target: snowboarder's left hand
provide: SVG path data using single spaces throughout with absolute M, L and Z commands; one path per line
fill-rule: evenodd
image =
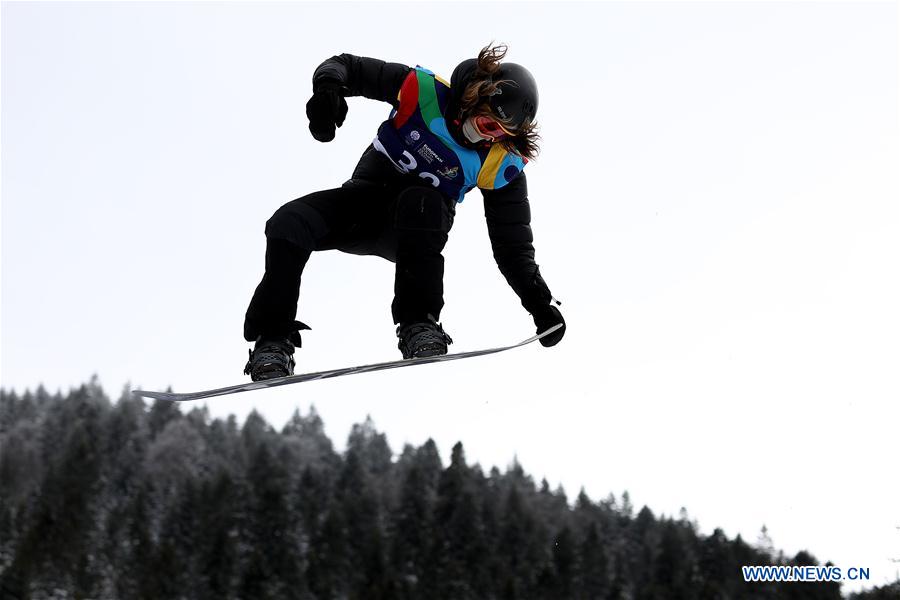
M 566 328 L 565 321 L 559 309 L 554 304 L 548 304 L 546 308 L 533 314 L 534 321 L 537 328 L 537 333 L 539 334 L 558 324 L 564 325 L 553 333 L 539 340 L 544 347 L 550 347 L 555 345 L 563 338 Z

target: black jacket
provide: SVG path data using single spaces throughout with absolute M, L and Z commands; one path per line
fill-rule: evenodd
M 524 172 L 504 187 L 494 190 L 482 190 L 486 220 L 494 257 L 501 272 L 521 300 L 523 307 L 533 315 L 545 310 L 551 301 L 551 294 L 541 275 L 535 260 L 526 177 Z M 339 85 L 344 96 L 360 96 L 389 103 L 396 109 L 398 93 L 404 80 L 411 69 L 406 65 L 346 54 L 329 58 L 317 68 L 313 77 L 313 89 L 324 83 L 335 83 Z M 364 153 L 353 174 L 353 178 L 380 181 L 402 177 L 384 156 L 370 146 Z M 454 72 L 451 90 L 453 95 L 447 113 L 455 112 L 459 97 L 473 71 L 474 61 L 464 61 Z M 446 118 L 451 133 L 458 138 L 458 124 L 449 113 Z

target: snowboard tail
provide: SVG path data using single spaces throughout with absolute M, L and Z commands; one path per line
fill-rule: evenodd
M 356 374 L 456 360 L 499 353 L 535 342 L 559 329 L 564 325 L 558 324 L 539 334 L 515 344 L 494 348 L 428 357 L 398 360 L 359 366 L 340 368 L 312 373 L 300 374 L 260 381 L 251 382 L 210 390 L 188 393 L 158 392 L 139 390 L 131 391 L 136 396 L 152 399 L 179 402 L 196 400 L 305 382 Z

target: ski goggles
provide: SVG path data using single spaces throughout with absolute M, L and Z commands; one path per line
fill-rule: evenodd
M 484 115 L 480 115 L 473 118 L 473 124 L 480 135 L 493 139 L 500 139 L 509 136 L 514 136 L 514 133 L 503 127 L 503 125 L 492 118 Z

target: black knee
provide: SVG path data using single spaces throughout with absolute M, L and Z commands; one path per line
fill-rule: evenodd
M 423 232 L 448 233 L 452 225 L 454 209 L 452 200 L 436 189 L 426 187 L 417 186 L 407 188 L 401 192 L 398 198 L 395 223 L 396 228 L 401 231 L 419 231 Z
M 304 202 L 302 198 L 288 203 L 279 208 L 266 223 L 265 232 L 266 237 L 271 240 L 285 240 L 305 250 L 315 250 L 317 241 L 325 234 L 327 228 L 322 216 L 313 208 Z

